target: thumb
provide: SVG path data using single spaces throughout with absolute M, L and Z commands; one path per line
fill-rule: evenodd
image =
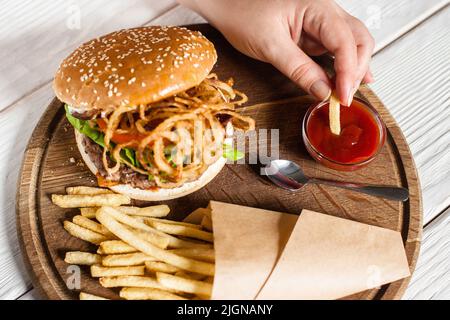
M 325 71 L 299 48 L 290 38 L 289 41 L 276 44 L 271 48 L 266 56 L 266 61 L 270 63 L 304 90 L 315 97 L 320 100 L 324 100 L 328 99 L 331 93 L 331 83 Z

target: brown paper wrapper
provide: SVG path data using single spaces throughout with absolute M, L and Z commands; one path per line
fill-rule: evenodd
M 216 259 L 214 285 L 211 299 L 254 299 L 272 271 L 283 249 L 287 242 L 298 217 L 293 215 L 218 202 L 211 201 L 210 206 L 212 217 L 215 243 L 214 243 Z
M 398 232 L 335 217 L 307 210 L 303 210 L 300 216 L 212 201 L 210 205 L 214 230 L 216 259 L 216 268 L 212 299 L 336 299 L 406 277 L 410 274 L 401 236 Z
M 335 217 L 307 210 L 303 210 L 276 266 L 260 293 L 257 295 L 257 299 L 335 299 L 372 288 L 409 276 L 410 272 L 400 233 L 395 231 Z

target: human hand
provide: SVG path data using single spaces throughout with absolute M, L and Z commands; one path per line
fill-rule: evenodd
M 373 81 L 369 66 L 374 46 L 374 40 L 362 22 L 346 12 L 332 0 L 178 0 L 183 4 L 198 12 L 221 32 L 234 47 L 243 53 L 256 59 L 270 63 L 306 91 L 321 100 L 327 99 L 331 92 L 331 88 L 336 88 L 341 104 L 349 105 L 361 82 L 369 83 Z M 330 80 L 324 70 L 308 56 L 320 55 L 328 52 L 335 56 L 334 66 L 336 77 L 335 86 Z

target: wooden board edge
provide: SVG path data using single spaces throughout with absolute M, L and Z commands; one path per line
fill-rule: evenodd
M 32 134 L 25 150 L 17 183 L 16 204 L 16 226 L 20 248 L 21 248 L 22 256 L 34 287 L 45 299 L 62 299 L 67 298 L 59 281 L 59 276 L 52 263 L 52 259 L 49 255 L 41 234 L 38 218 L 36 211 L 38 204 L 36 193 L 38 183 L 40 175 L 41 161 L 44 156 L 49 139 L 49 135 L 52 131 L 52 124 L 60 111 L 62 103 L 56 98 L 54 98 L 43 114 Z M 40 269 L 35 269 L 37 265 Z
M 52 261 L 45 261 L 50 258 L 42 251 L 38 252 L 45 244 L 39 243 L 40 237 L 37 217 L 32 217 L 31 213 L 36 209 L 36 196 L 35 185 L 23 183 L 30 177 L 25 174 L 25 167 L 31 160 L 41 162 L 36 159 L 41 159 L 45 152 L 47 142 L 52 133 L 51 125 L 59 112 L 63 113 L 60 101 L 55 98 L 48 107 L 35 129 L 26 149 L 17 187 L 16 204 L 17 226 L 21 248 L 26 264 L 30 267 L 35 261 L 48 270 L 42 270 L 30 269 L 33 282 L 37 289 L 44 292 L 48 299 L 63 299 L 68 297 L 63 290 L 58 290 L 62 283 L 56 283 L 56 287 L 52 286 L 48 276 L 52 271 Z M 409 204 L 418 214 L 414 219 L 409 220 L 408 233 L 405 245 L 413 249 L 410 263 L 411 273 L 414 271 L 420 248 L 423 214 L 421 193 L 419 180 L 416 168 L 409 148 L 402 132 L 389 112 L 385 112 L 384 117 L 389 133 L 394 137 L 396 147 L 401 149 L 402 153 L 398 152 L 398 156 L 403 166 L 403 174 L 405 183 L 416 196 L 413 202 Z M 387 285 L 375 297 L 383 299 L 400 299 L 409 283 L 409 277 Z M 362 86 L 359 93 L 374 106 L 383 105 L 378 97 L 368 87 Z M 30 203 L 28 198 L 24 201 L 23 197 L 27 191 L 29 195 L 34 195 L 34 202 Z M 369 299 L 374 297 L 370 292 L 365 298 Z M 36 250 L 37 256 L 31 253 Z M 53 280 L 61 277 L 57 275 Z M 24 228 L 29 228 L 25 233 Z
M 420 250 L 420 246 L 422 237 L 423 221 L 423 212 L 422 195 L 418 173 L 411 151 L 400 128 L 390 112 L 386 112 L 382 116 L 388 132 L 394 140 L 397 148 L 397 156 L 403 165 L 402 179 L 409 190 L 413 200 L 408 200 L 409 210 L 410 210 L 408 232 L 405 242 L 405 251 L 412 250 L 411 262 L 409 261 L 411 275 L 412 275 L 415 269 Z M 378 295 L 380 299 L 392 299 L 396 300 L 401 299 L 410 281 L 411 276 L 391 283 L 380 292 L 381 296 Z M 366 99 L 372 106 L 384 105 L 376 94 L 368 87 L 364 85 L 362 85 L 359 91 L 362 97 Z M 415 216 L 411 211 L 415 210 Z

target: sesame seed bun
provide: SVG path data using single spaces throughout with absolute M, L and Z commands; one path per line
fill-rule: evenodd
M 200 33 L 181 27 L 172 27 L 150 26 L 117 31 L 90 41 L 82 45 L 64 60 L 57 71 L 53 83 L 54 91 L 59 99 L 71 106 L 72 110 L 78 112 L 94 111 L 99 112 L 109 112 L 122 105 L 132 105 L 147 104 L 158 101 L 198 85 L 210 72 L 216 62 L 217 56 L 213 44 Z

